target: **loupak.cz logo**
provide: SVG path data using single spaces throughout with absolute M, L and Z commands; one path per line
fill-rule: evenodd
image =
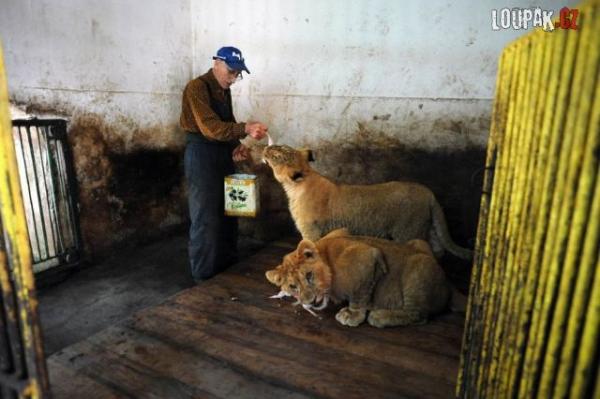
M 506 8 L 498 9 L 491 9 L 491 24 L 494 31 L 505 29 L 525 30 L 531 27 L 541 27 L 545 32 L 550 32 L 557 28 L 578 30 L 577 20 L 579 15 L 579 10 L 563 7 L 560 11 L 558 21 L 552 21 L 554 10 L 544 10 L 540 8 Z

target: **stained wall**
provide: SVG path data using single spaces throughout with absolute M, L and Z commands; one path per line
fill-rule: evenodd
M 93 253 L 135 238 L 156 235 L 187 222 L 182 164 L 183 134 L 178 127 L 181 91 L 188 80 L 210 68 L 212 55 L 221 45 L 235 45 L 243 50 L 251 73 L 232 88 L 237 119 L 265 121 L 277 142 L 313 148 L 317 158 L 315 168 L 338 181 L 369 183 L 395 179 L 417 180 L 431 187 L 446 210 L 452 234 L 464 245 L 472 244 L 477 217 L 485 147 L 489 128 L 498 54 L 507 43 L 525 32 L 521 30 L 492 31 L 491 10 L 500 6 L 495 2 L 403 1 L 283 1 L 265 0 L 220 2 L 183 0 L 83 1 L 58 0 L 4 0 L 0 16 L 0 37 L 4 51 L 10 94 L 17 114 L 54 115 L 68 119 L 80 190 L 82 230 L 88 250 Z M 268 240 L 292 230 L 283 193 L 263 165 L 246 165 L 242 168 L 260 174 L 265 212 L 258 220 L 241 222 L 244 233 Z M 574 3 L 553 1 L 540 5 L 547 10 Z M 508 1 L 501 7 L 525 7 L 539 5 Z

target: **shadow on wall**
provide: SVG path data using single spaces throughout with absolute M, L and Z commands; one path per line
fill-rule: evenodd
M 152 137 L 161 137 L 150 131 L 136 131 L 128 145 L 97 115 L 87 115 L 76 118 L 69 126 L 69 139 L 73 149 L 76 172 L 80 188 L 81 218 L 81 229 L 87 253 L 100 256 L 116 246 L 129 245 L 163 236 L 173 229 L 185 229 L 189 224 L 185 180 L 183 169 L 183 146 L 173 146 L 169 148 L 147 148 L 149 142 L 155 147 L 160 147 L 160 143 L 152 142 Z M 281 186 L 274 180 L 268 167 L 258 162 L 254 165 L 246 165 L 248 172 L 258 174 L 261 180 L 261 206 L 264 211 L 255 219 L 240 218 L 240 233 L 262 241 L 271 241 L 296 232 L 287 207 L 287 200 Z
M 123 142 L 111 135 L 111 129 L 97 116 L 78 117 L 70 124 L 68 135 L 73 151 L 75 167 L 79 188 L 81 230 L 88 255 L 101 255 L 114 246 L 121 243 L 132 243 L 158 237 L 170 229 L 175 228 L 185 223 L 187 217 L 181 148 L 145 148 L 153 132 L 138 132 L 132 150 L 126 151 Z

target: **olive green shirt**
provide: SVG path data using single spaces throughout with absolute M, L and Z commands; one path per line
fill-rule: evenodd
M 182 129 L 188 132 L 203 134 L 208 140 L 223 141 L 231 141 L 240 139 L 246 136 L 245 129 L 245 123 L 239 123 L 235 122 L 235 117 L 233 122 L 228 122 L 221 120 L 220 116 L 211 108 L 211 100 L 227 104 L 231 108 L 231 97 L 230 90 L 224 90 L 219 84 L 215 77 L 211 68 L 208 72 L 188 82 L 183 92 L 182 105 L 182 110 L 180 118 L 180 125 Z

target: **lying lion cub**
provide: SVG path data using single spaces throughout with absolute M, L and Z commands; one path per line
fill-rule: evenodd
M 288 197 L 290 211 L 297 227 L 303 238 L 314 241 L 336 228 L 348 228 L 352 234 L 389 238 L 401 243 L 415 238 L 428 240 L 436 256 L 441 256 L 444 249 L 463 259 L 471 259 L 472 252 L 455 244 L 450 237 L 443 212 L 432 192 L 424 186 L 417 183 L 397 182 L 369 185 L 346 185 L 336 184 L 318 173 L 308 165 L 313 156 L 309 150 L 298 151 L 288 146 L 270 145 L 263 150 L 263 159 L 273 170 L 275 178 L 281 183 Z
M 267 280 L 280 287 L 282 292 L 294 296 L 305 307 L 317 306 L 331 299 L 335 304 L 346 300 L 350 304 L 338 312 L 335 317 L 342 325 L 357 326 L 366 320 L 373 326 L 380 327 L 406 325 L 425 322 L 428 316 L 443 311 L 448 306 L 451 296 L 457 295 L 453 298 L 454 307 L 461 307 L 462 294 L 452 290 L 446 279 L 443 271 L 434 257 L 427 242 L 420 240 L 413 240 L 403 244 L 383 239 L 350 235 L 346 229 L 337 229 L 315 243 L 308 240 L 302 240 L 295 251 L 285 256 L 282 264 L 266 273 Z

